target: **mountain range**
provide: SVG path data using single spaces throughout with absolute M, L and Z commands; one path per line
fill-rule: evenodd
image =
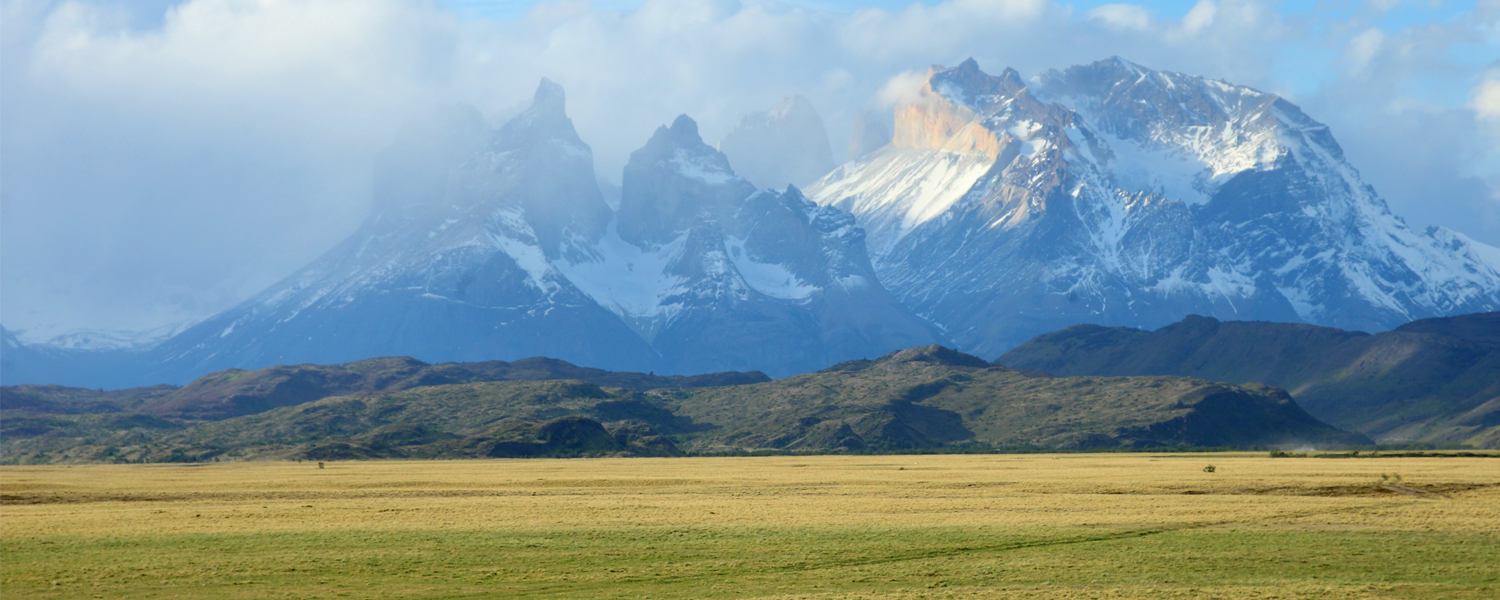
M 127 383 L 179 382 L 223 368 L 318 362 L 346 362 L 379 355 L 413 355 L 440 362 L 550 356 L 600 368 L 677 373 L 753 370 L 784 376 L 942 339 L 935 329 L 883 290 L 865 253 L 863 232 L 847 212 L 815 205 L 790 185 L 784 191 L 762 190 L 735 174 L 724 155 L 702 141 L 694 121 L 685 115 L 658 129 L 625 167 L 617 211 L 607 204 L 596 182 L 591 151 L 572 128 L 561 87 L 544 79 L 528 109 L 493 132 L 472 108 L 448 108 L 408 127 L 377 161 L 376 193 L 370 216 L 359 230 L 315 262 L 241 304 L 126 360 Z M 19 361 L 35 361 L 11 338 Z
M 893 108 L 890 131 L 883 116 L 862 115 L 847 163 L 833 169 L 826 132 L 810 102 L 795 96 L 771 111 L 750 115 L 714 149 L 686 115 L 658 128 L 624 166 L 617 201 L 602 192 L 590 149 L 571 124 L 562 87 L 543 79 L 528 109 L 494 129 L 471 107 L 444 108 L 406 125 L 377 159 L 371 212 L 359 230 L 317 260 L 244 302 L 147 348 L 95 351 L 24 344 L 5 330 L 0 365 L 5 383 L 66 383 L 100 388 L 187 382 L 207 372 L 303 363 L 345 363 L 377 356 L 412 356 L 428 362 L 511 360 L 544 355 L 595 368 L 683 375 L 723 371 L 759 371 L 782 378 L 936 342 L 983 356 L 998 356 L 1034 336 L 1081 323 L 1155 329 L 1190 314 L 1380 331 L 1417 319 L 1500 309 L 1500 252 L 1445 229 L 1411 230 L 1358 175 L 1327 128 L 1275 94 L 1113 59 L 1023 79 L 1013 69 L 989 76 L 973 61 L 930 69 L 916 99 Z M 795 184 L 832 167 L 803 193 Z
M 882 283 L 906 305 L 942 328 L 962 350 L 997 356 L 1035 335 L 1080 323 L 1156 328 L 1193 313 L 1224 319 L 1297 322 L 1378 332 L 1421 318 L 1500 309 L 1500 272 L 1489 248 L 1442 228 L 1417 233 L 1400 220 L 1348 162 L 1329 129 L 1277 95 L 1194 76 L 1151 70 L 1118 57 L 1025 80 L 1011 68 L 989 76 L 971 59 L 954 68 L 930 68 L 918 100 L 896 108 L 893 143 L 840 167 L 807 190 L 817 203 L 849 210 L 868 233 L 871 258 Z

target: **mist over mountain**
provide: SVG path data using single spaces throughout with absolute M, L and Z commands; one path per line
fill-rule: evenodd
M 853 161 L 879 149 L 892 141 L 892 134 L 890 124 L 891 114 L 867 110 L 856 115 L 851 132 L 847 152 L 848 161 Z
M 900 84 L 934 63 L 952 66 L 971 54 L 985 67 L 1012 66 L 1025 76 L 1118 54 L 1157 69 L 1204 76 L 1279 94 L 1331 128 L 1350 161 L 1415 230 L 1442 224 L 1491 245 L 1500 245 L 1500 71 L 1474 56 L 1494 55 L 1494 3 L 1365 3 L 1327 12 L 1302 2 L 1205 0 L 1118 21 L 1119 14 L 1056 0 L 910 3 L 855 13 L 820 4 L 655 0 L 630 4 L 542 3 L 533 16 L 526 5 L 510 4 L 501 18 L 479 18 L 454 8 L 471 2 L 405 0 L 274 2 L 207 0 L 124 2 L 16 2 L 5 15 L 0 93 L 0 186 L 5 205 L 0 237 L 0 322 L 33 345 L 78 330 L 142 331 L 184 321 L 198 322 L 243 301 L 317 258 L 357 229 L 370 212 L 373 156 L 391 144 L 399 125 L 439 104 L 472 104 L 494 128 L 527 107 L 539 77 L 550 77 L 569 89 L 569 116 L 593 153 L 598 174 L 618 186 L 621 167 L 656 127 L 683 112 L 694 117 L 713 146 L 748 113 L 770 109 L 783 97 L 800 94 L 816 107 L 828 128 L 835 160 L 843 161 L 854 118 L 867 108 L 883 113 L 888 124 Z M 303 29 L 339 35 L 286 35 Z
M 753 113 L 744 117 L 735 129 L 729 132 L 718 145 L 718 150 L 728 156 L 737 173 L 761 188 L 783 189 L 788 185 L 803 187 L 814 182 L 833 169 L 835 165 L 825 125 L 821 117 L 806 98 L 796 95 L 785 99 L 770 111 Z
M 186 381 L 209 371 L 298 363 L 354 361 L 374 355 L 407 355 L 434 362 L 553 357 L 599 368 L 691 374 L 730 370 L 761 370 L 779 377 L 942 339 L 931 326 L 902 306 L 881 287 L 865 252 L 863 232 L 848 213 L 815 205 L 790 185 L 783 191 L 761 190 L 734 172 L 726 156 L 703 142 L 692 119 L 682 116 L 657 130 L 625 167 L 616 211 L 606 202 L 594 173 L 592 153 L 573 128 L 561 86 L 543 79 L 529 108 L 492 132 L 472 107 L 446 107 L 408 125 L 397 143 L 378 156 L 372 214 L 358 231 L 319 259 L 240 305 L 126 359 L 101 377 L 117 385 Z M 7 383 L 27 382 L 35 377 L 21 369 L 7 376 Z M 787 115 L 800 115 L 804 102 L 788 104 Z

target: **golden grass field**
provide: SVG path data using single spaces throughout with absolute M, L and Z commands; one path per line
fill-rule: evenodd
M 1269 458 L 1262 454 L 1061 454 L 339 462 L 184 465 L 25 466 L 0 468 L 0 596 L 7 598 L 1408 598 L 1500 598 L 1500 458 Z

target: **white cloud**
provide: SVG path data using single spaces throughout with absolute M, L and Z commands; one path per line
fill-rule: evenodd
M 1105 4 L 1086 12 L 1087 17 L 1111 29 L 1118 30 L 1134 30 L 1139 31 L 1147 29 L 1151 23 L 1151 15 L 1143 6 L 1129 4 Z
M 1213 24 L 1217 11 L 1217 5 L 1210 0 L 1199 0 L 1182 19 L 1182 31 L 1188 35 L 1195 35 L 1206 28 Z
M 1378 14 L 1382 14 L 1389 11 L 1404 2 L 1404 0 L 1366 0 L 1365 4 Z
M 1471 91 L 1469 101 L 1467 105 L 1469 109 L 1474 111 L 1480 119 L 1500 125 L 1500 65 L 1489 69 L 1484 73 L 1479 82 Z
M 881 107 L 892 107 L 899 104 L 917 102 L 920 98 L 920 89 L 926 84 L 926 73 L 913 71 L 906 71 L 891 77 L 877 94 Z
M 1351 72 L 1360 73 L 1366 70 L 1381 48 L 1382 44 L 1385 40 L 1384 32 L 1376 28 L 1369 28 L 1350 39 L 1345 49 L 1345 58 L 1351 65 Z
M 834 14 L 769 0 L 649 0 L 632 13 L 609 12 L 580 1 L 542 3 L 513 20 L 467 20 L 423 0 L 192 0 L 123 4 L 91 0 L 58 3 L 0 0 L 0 230 L 0 324 L 21 327 L 60 323 L 101 327 L 142 327 L 222 309 L 304 264 L 358 226 L 369 202 L 371 159 L 402 122 L 438 103 L 469 102 L 494 119 L 514 112 L 544 75 L 563 84 L 579 134 L 594 147 L 599 174 L 615 180 L 629 152 L 680 112 L 692 115 L 711 144 L 749 111 L 769 108 L 787 94 L 804 93 L 823 114 L 839 149 L 855 114 L 877 103 L 893 104 L 915 89 L 926 67 L 975 57 L 990 73 L 1012 66 L 1026 76 L 1119 54 L 1151 67 L 1193 73 L 1284 93 L 1331 126 L 1357 165 L 1403 215 L 1420 212 L 1479 239 L 1500 244 L 1500 229 L 1474 216 L 1494 204 L 1488 182 L 1500 181 L 1495 130 L 1472 125 L 1495 112 L 1492 79 L 1475 80 L 1482 69 L 1453 59 L 1496 50 L 1500 0 L 1483 0 L 1473 13 L 1454 22 L 1381 32 L 1369 19 L 1338 22 L 1278 18 L 1273 0 L 1200 0 L 1181 20 L 1155 19 L 1140 6 L 1120 4 L 1076 15 L 1066 3 L 1047 0 L 959 0 Z M 1293 85 L 1279 75 L 1308 59 L 1288 47 L 1329 54 L 1329 68 Z M 1414 180 L 1453 198 L 1438 211 Z M 1447 105 L 1422 91 L 1456 88 Z

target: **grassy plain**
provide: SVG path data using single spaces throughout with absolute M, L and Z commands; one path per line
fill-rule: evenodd
M 1064 454 L 338 462 L 183 465 L 20 466 L 0 468 L 0 594 L 7 598 L 1195 598 L 1500 598 L 1500 458 L 1271 459 L 1262 454 Z

